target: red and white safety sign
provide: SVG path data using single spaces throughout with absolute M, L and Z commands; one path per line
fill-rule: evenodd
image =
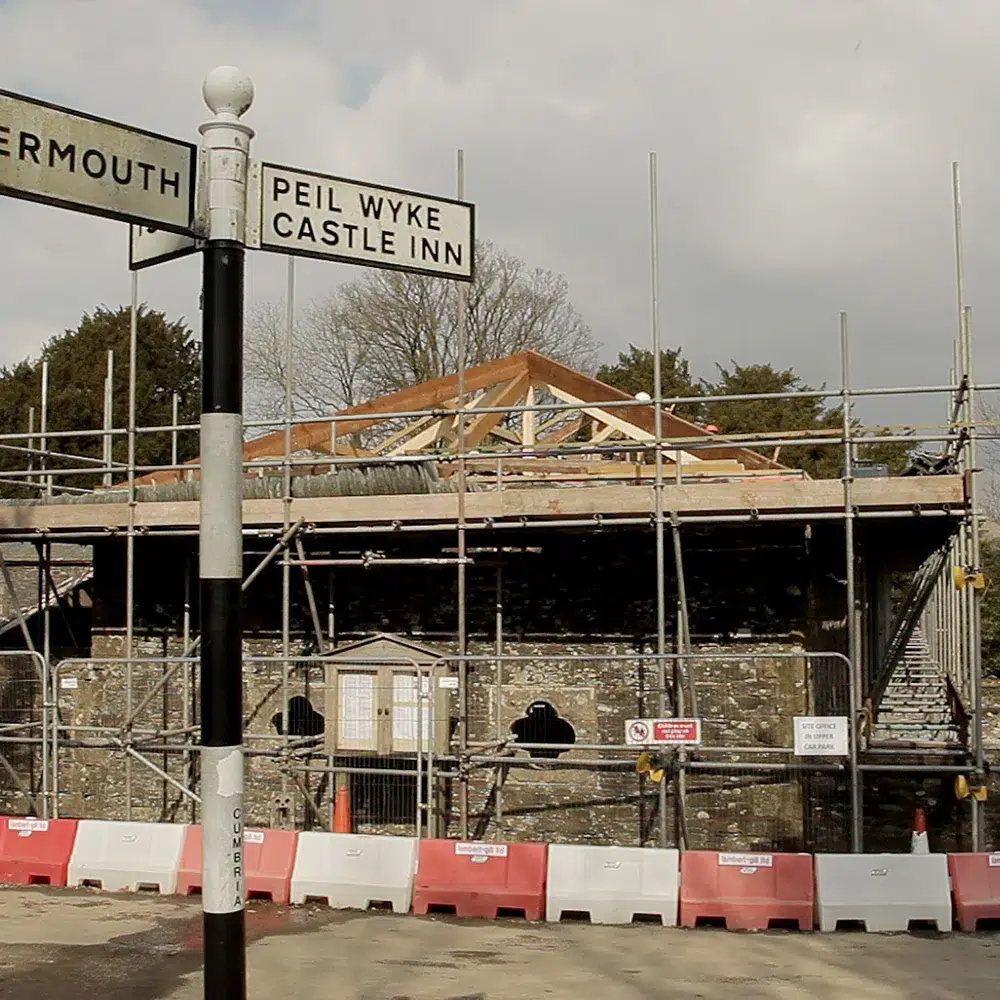
M 640 746 L 663 744 L 670 745 L 699 745 L 701 741 L 701 719 L 690 719 L 668 718 L 666 719 L 639 719 L 627 720 L 625 726 L 625 740 L 627 745 Z

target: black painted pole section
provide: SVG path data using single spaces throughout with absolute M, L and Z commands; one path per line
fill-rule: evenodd
M 204 98 L 216 117 L 201 127 L 203 146 L 202 198 L 207 212 L 203 268 L 200 549 L 202 808 L 202 898 L 204 941 L 204 997 L 208 1000 L 242 1000 L 246 999 L 243 810 L 241 581 L 242 577 L 242 382 L 245 213 L 249 142 L 254 132 L 237 120 L 252 102 L 251 82 L 235 68 L 221 67 L 210 74 L 203 87 Z
M 225 523 L 216 523 L 214 532 L 205 532 L 203 519 L 200 600 L 202 623 L 201 668 L 201 729 L 203 749 L 202 779 L 204 950 L 205 997 L 241 1000 L 245 997 L 245 939 L 242 864 L 242 717 L 241 538 L 238 563 L 232 556 L 233 541 Z M 244 249 L 230 241 L 209 241 L 204 248 L 203 286 L 202 463 L 229 463 L 233 444 L 239 459 L 242 399 L 241 385 Z M 213 497 L 204 495 L 221 476 L 210 471 L 202 476 L 203 510 L 214 506 Z M 226 572 L 238 564 L 241 571 L 234 576 Z

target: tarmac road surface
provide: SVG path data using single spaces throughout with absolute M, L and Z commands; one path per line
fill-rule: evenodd
M 250 1000 L 616 1000 L 974 1000 L 1000 997 L 1000 934 L 897 935 L 768 933 L 751 934 L 709 930 L 686 931 L 643 925 L 619 928 L 572 923 L 551 926 L 514 920 L 494 922 L 336 912 L 320 907 L 286 908 L 252 903 L 247 915 Z M 29 1000 L 201 1000 L 199 900 L 102 894 L 91 891 L 0 888 L 0 996 Z

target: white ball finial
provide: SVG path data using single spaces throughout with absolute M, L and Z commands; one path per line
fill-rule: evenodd
M 634 398 L 638 401 L 643 402 L 651 402 L 652 398 L 650 394 L 644 391 L 639 391 L 641 392 L 636 393 Z
M 234 66 L 221 66 L 212 70 L 207 76 L 203 84 L 203 97 L 210 110 L 218 116 L 222 116 L 238 118 L 248 110 L 252 103 L 254 95 L 253 84 L 250 77 Z

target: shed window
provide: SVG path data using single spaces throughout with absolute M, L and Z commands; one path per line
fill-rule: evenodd
M 375 690 L 375 675 L 370 672 L 340 672 L 338 676 L 338 728 L 344 745 L 359 749 L 375 749 Z

